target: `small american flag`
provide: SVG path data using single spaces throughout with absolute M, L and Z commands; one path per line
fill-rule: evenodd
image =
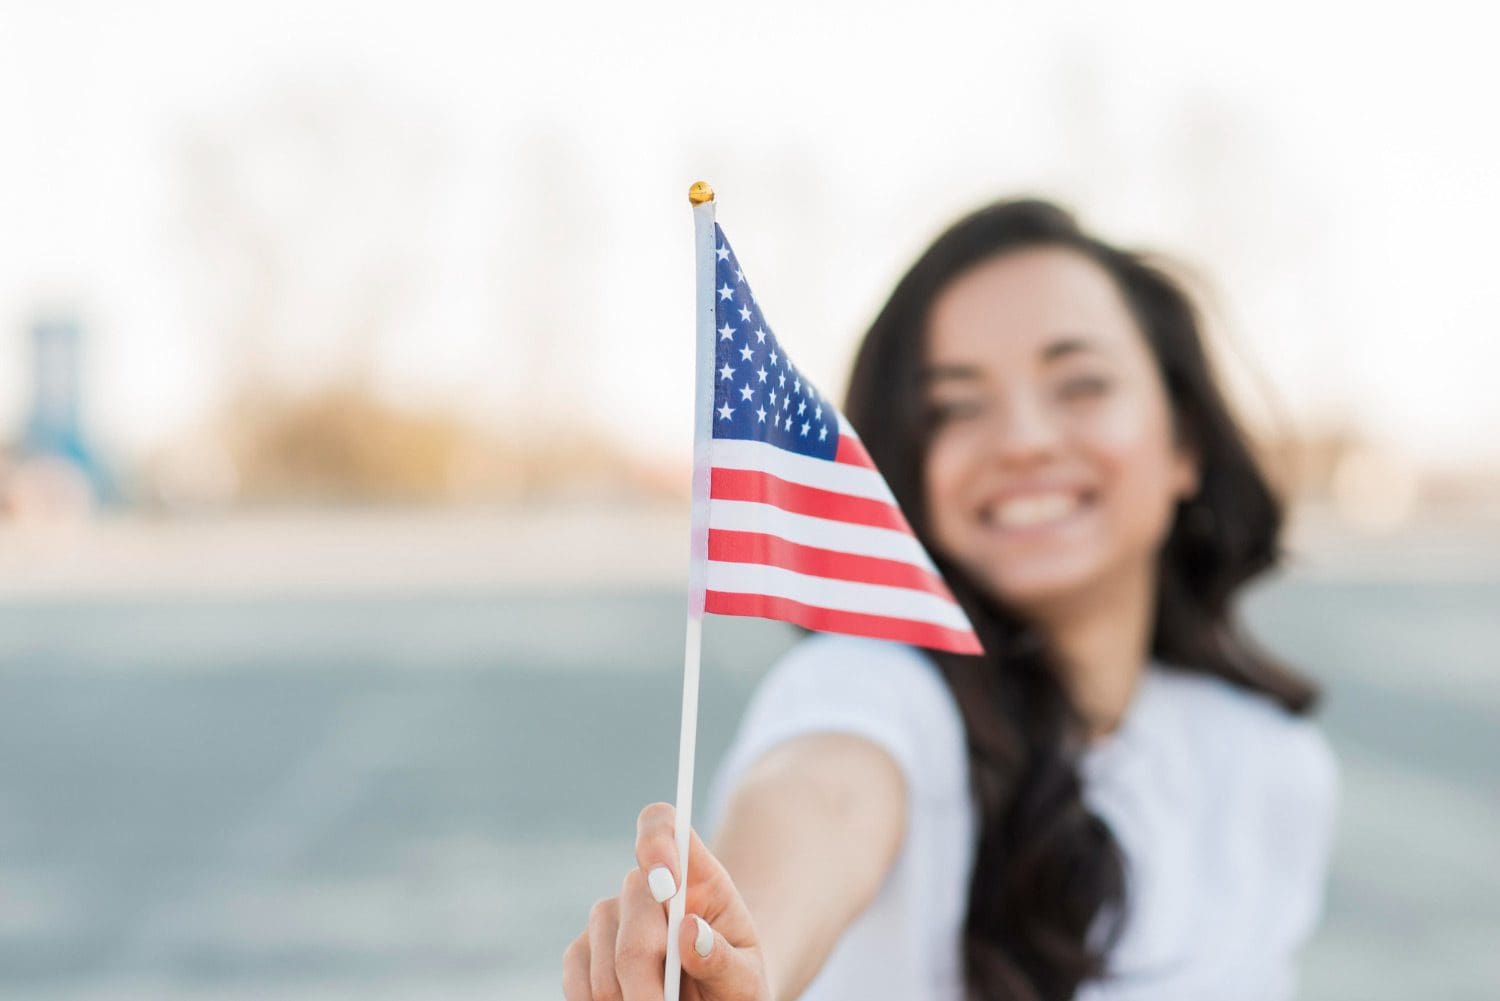
M 716 337 L 705 612 L 757 616 L 792 622 L 813 630 L 866 636 L 961 653 L 982 652 L 971 624 L 940 577 L 853 429 L 836 409 L 791 362 L 765 320 L 722 229 L 716 225 Z

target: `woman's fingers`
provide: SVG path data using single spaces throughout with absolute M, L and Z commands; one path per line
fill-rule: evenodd
M 671 804 L 655 803 L 644 808 L 638 816 L 636 848 L 637 861 L 648 882 L 648 887 L 656 902 L 665 902 L 673 896 L 680 883 L 675 837 L 675 812 Z
M 769 997 L 758 954 L 737 948 L 708 922 L 698 915 L 688 914 L 679 933 L 683 972 L 698 985 L 701 996 L 721 1001 L 761 1001 Z
M 619 922 L 619 898 L 598 901 L 590 913 L 589 926 L 564 952 L 562 986 L 565 1001 L 619 1001 L 636 995 L 636 979 L 647 997 L 660 997 L 664 947 L 657 948 L 653 940 L 628 942 L 631 951 L 643 945 L 654 973 L 632 979 L 632 994 L 626 996 L 616 974 L 617 945 L 624 931 Z M 683 972 L 701 988 L 698 996 L 731 1001 L 760 1001 L 765 983 L 756 955 L 736 948 L 701 917 L 689 913 L 683 923 L 680 942 Z M 645 914 L 652 909 L 641 901 L 638 908 Z M 634 959 L 627 958 L 626 967 L 633 969 Z
M 696 834 L 691 832 L 685 904 L 689 913 L 678 932 L 683 972 L 700 986 L 700 995 L 720 1001 L 764 998 L 765 980 L 754 925 L 747 908 L 727 871 Z M 638 817 L 636 854 L 638 863 L 637 882 L 644 880 L 655 906 L 650 925 L 659 940 L 665 942 L 665 908 L 660 904 L 670 898 L 680 884 L 675 835 L 675 810 L 670 804 L 658 803 L 646 807 Z M 656 957 L 654 984 L 661 985 L 661 955 Z M 622 916 L 622 943 L 625 937 L 625 926 L 632 919 Z M 634 1001 L 627 989 L 625 1001 Z
M 562 984 L 565 1001 L 593 1001 L 593 995 L 590 983 L 590 952 L 587 928 L 582 934 L 571 943 L 565 951 L 563 958 L 563 971 Z
M 652 894 L 645 874 L 639 869 L 633 869 L 626 875 L 619 900 L 619 926 L 614 955 L 614 975 L 618 981 L 624 1001 L 658 1001 L 663 995 L 667 918 L 665 910 Z
M 733 919 L 721 930 L 740 946 L 752 944 L 743 937 L 748 934 L 748 915 L 728 873 L 693 830 L 690 836 L 687 907 L 714 922 L 726 915 Z M 636 851 L 637 861 L 648 882 L 654 899 L 662 903 L 669 899 L 681 884 L 675 839 L 675 809 L 668 803 L 655 803 L 643 809 L 638 818 Z
M 620 902 L 618 898 L 609 898 L 598 901 L 591 910 L 586 934 L 588 955 L 587 983 L 592 1001 L 622 1001 L 622 992 L 616 977 L 615 964 L 616 943 L 620 921 Z
M 626 874 L 620 896 L 598 901 L 590 911 L 587 930 L 567 948 L 563 960 L 563 988 L 566 1001 L 661 1001 L 668 926 L 666 903 L 680 887 L 675 840 L 675 815 L 671 805 L 660 803 L 648 807 L 638 816 L 637 867 Z M 682 925 L 680 943 L 683 973 L 698 987 L 697 996 L 712 1001 L 762 1001 L 769 997 L 753 925 L 746 907 L 727 873 L 694 832 L 691 836 L 686 903 L 689 913 Z

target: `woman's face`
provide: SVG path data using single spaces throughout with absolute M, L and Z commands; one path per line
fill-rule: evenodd
M 1151 582 L 1157 553 L 1167 534 L 1176 502 L 1197 492 L 1195 458 L 1176 446 L 1166 390 L 1149 348 L 1114 281 L 1100 266 L 1078 252 L 1057 247 L 1011 252 L 977 265 L 942 290 L 932 307 L 925 342 L 924 391 L 933 429 L 925 458 L 924 488 L 931 533 L 938 548 L 996 597 L 1022 613 L 1040 616 L 1128 582 Z

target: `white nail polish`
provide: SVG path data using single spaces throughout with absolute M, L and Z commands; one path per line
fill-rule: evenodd
M 676 894 L 675 882 L 669 870 L 664 866 L 658 866 L 650 871 L 648 875 L 648 885 L 654 899 L 658 902 L 665 902 Z
M 697 930 L 694 942 L 694 949 L 700 957 L 707 958 L 711 953 L 715 943 L 713 931 L 706 921 L 700 917 L 694 916 L 697 923 Z

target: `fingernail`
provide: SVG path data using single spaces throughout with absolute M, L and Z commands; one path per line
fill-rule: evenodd
M 648 885 L 654 899 L 658 902 L 665 902 L 676 894 L 675 882 L 669 870 L 664 866 L 658 866 L 650 871 L 648 875 Z
M 695 915 L 695 919 L 697 923 L 697 930 L 694 942 L 694 949 L 700 957 L 707 958 L 711 953 L 715 943 L 713 931 L 706 921 Z

